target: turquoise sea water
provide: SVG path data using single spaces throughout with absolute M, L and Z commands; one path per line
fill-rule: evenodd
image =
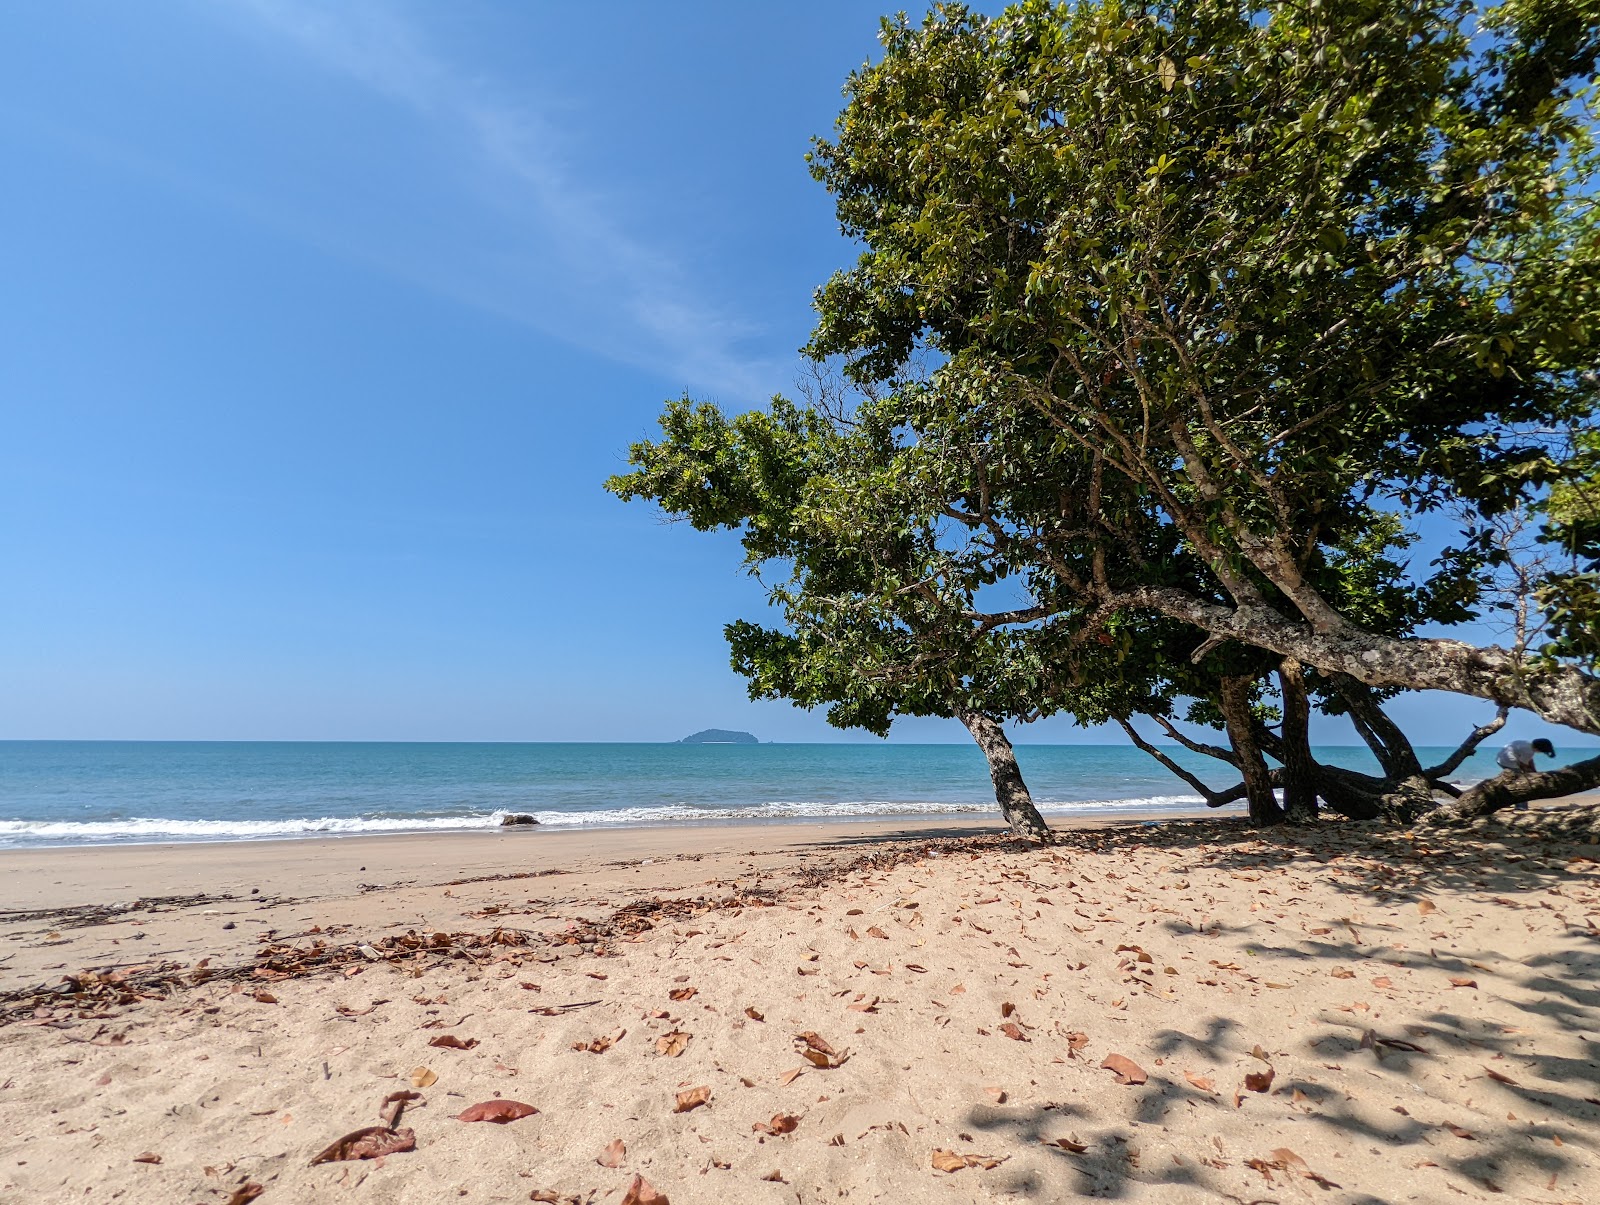
M 0 741 L 0 846 L 276 838 L 321 834 L 489 828 L 507 811 L 530 812 L 550 827 L 773 821 L 954 815 L 997 816 L 983 758 L 974 745 L 824 745 L 692 746 L 663 744 L 164 742 Z M 1200 803 L 1184 784 L 1132 747 L 1094 745 L 1018 746 L 1018 758 L 1036 800 L 1047 815 L 1110 815 L 1131 810 L 1193 812 Z M 1338 764 L 1371 770 L 1373 763 L 1362 748 L 1323 748 L 1318 755 Z M 1185 754 L 1183 760 L 1215 786 L 1227 785 L 1219 764 Z M 1456 776 L 1471 782 L 1494 772 L 1489 754 L 1481 753 Z M 1443 756 L 1445 750 L 1419 750 L 1425 758 Z

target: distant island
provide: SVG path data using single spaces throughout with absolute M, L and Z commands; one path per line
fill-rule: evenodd
M 758 738 L 748 732 L 717 729 L 706 729 L 681 739 L 678 744 L 727 744 L 750 745 L 760 744 Z

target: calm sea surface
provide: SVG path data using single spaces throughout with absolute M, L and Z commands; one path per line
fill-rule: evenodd
M 673 744 L 165 742 L 0 741 L 0 846 L 275 838 L 320 834 L 492 828 L 507 811 L 529 812 L 551 827 L 811 820 L 964 814 L 997 816 L 983 758 L 973 745 L 830 745 L 686 746 Z M 1016 752 L 1035 798 L 1047 815 L 1106 815 L 1129 810 L 1194 811 L 1199 797 L 1147 756 L 1127 746 L 1031 745 Z M 1356 768 L 1375 768 L 1363 748 L 1322 748 L 1323 760 Z M 1494 772 L 1490 753 L 1481 753 L 1456 774 L 1459 781 L 1475 781 Z M 1185 754 L 1183 760 L 1215 786 L 1229 785 L 1220 765 Z M 1446 750 L 1419 750 L 1425 760 L 1442 758 Z

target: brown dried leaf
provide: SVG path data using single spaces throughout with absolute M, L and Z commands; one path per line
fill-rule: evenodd
M 1008 1098 L 1008 1094 L 1003 1088 L 996 1086 L 988 1086 L 984 1088 L 985 1094 L 996 1104 L 1005 1104 Z
M 379 1112 L 385 1124 L 391 1128 L 396 1126 L 407 1104 L 412 1101 L 422 1099 L 420 1092 L 401 1090 L 387 1094 L 381 1103 Z
M 1445 1128 L 1455 1136 L 1462 1139 L 1476 1141 L 1476 1136 L 1470 1131 L 1452 1123 L 1445 1123 Z
M 839 1052 L 824 1039 L 812 1031 L 805 1031 L 795 1036 L 795 1041 L 801 1044 L 800 1054 L 815 1066 L 824 1069 L 831 1069 L 842 1065 L 849 1058 L 849 1051 Z
M 573 1044 L 572 1049 L 596 1054 L 603 1053 L 610 1049 L 626 1035 L 626 1029 L 619 1029 L 609 1034 L 599 1036 L 586 1043 L 581 1041 Z
M 246 1182 L 235 1190 L 228 1199 L 225 1205 L 248 1205 L 262 1195 L 265 1191 L 264 1185 L 254 1182 Z
M 418 1066 L 409 1073 L 408 1077 L 413 1086 L 417 1088 L 425 1088 L 437 1083 L 438 1075 L 425 1066 Z
M 599 1166 L 612 1169 L 619 1168 L 622 1164 L 626 1156 L 626 1148 L 624 1142 L 619 1138 L 611 1141 L 597 1158 L 596 1161 Z
M 1342 1186 L 1313 1171 L 1301 1156 L 1289 1148 L 1276 1148 L 1271 1153 L 1278 1167 L 1290 1173 L 1313 1181 L 1325 1188 L 1338 1188 Z
M 999 1028 L 1004 1035 L 1013 1040 L 1025 1042 L 1030 1040 L 1017 1024 L 1008 1021 L 1002 1024 Z
M 1121 1054 L 1112 1053 L 1107 1056 L 1100 1066 L 1104 1069 L 1113 1070 L 1119 1084 L 1136 1086 L 1147 1082 L 1147 1073 L 1136 1063 Z
M 1074 1153 L 1083 1153 L 1088 1149 L 1087 1145 L 1074 1139 L 1066 1138 L 1051 1140 L 1041 1140 L 1044 1145 L 1056 1147 Z
M 670 1205 L 668 1197 L 653 1186 L 640 1175 L 636 1174 L 629 1184 L 620 1205 Z
M 133 1157 L 132 1162 L 155 1165 L 159 1165 L 162 1161 L 162 1155 L 152 1152 L 145 1152 Z
M 940 1148 L 936 1148 L 932 1153 L 932 1167 L 936 1170 L 952 1173 L 965 1169 L 968 1165 L 964 1157 L 952 1151 Z
M 1424 899 L 1418 902 L 1418 910 L 1420 915 L 1426 916 L 1436 911 L 1436 907 L 1430 900 Z
M 488 1122 L 498 1124 L 505 1124 L 538 1113 L 538 1109 L 531 1105 L 517 1101 L 499 1098 L 495 1098 L 469 1107 L 455 1117 L 461 1122 Z
M 430 1047 L 461 1050 L 471 1050 L 479 1044 L 479 1040 L 475 1038 L 463 1040 L 453 1035 L 443 1034 L 433 1038 L 427 1043 Z
M 936 1147 L 932 1154 L 932 1167 L 937 1170 L 953 1173 L 971 1167 L 979 1167 L 987 1170 L 998 1166 L 1008 1158 L 976 1154 L 962 1154 Z
M 674 1113 L 684 1113 L 707 1104 L 711 1096 L 711 1090 L 709 1086 L 697 1086 L 677 1093 L 674 1109 Z
M 1204 1092 L 1215 1094 L 1216 1090 L 1214 1080 L 1209 1077 L 1199 1076 L 1191 1072 L 1185 1071 L 1185 1078 L 1194 1087 Z
M 752 1131 L 774 1136 L 791 1133 L 799 1126 L 800 1116 L 792 1114 L 778 1113 L 773 1116 L 770 1123 L 757 1122 L 752 1127 Z
M 310 1161 L 313 1166 L 328 1162 L 371 1159 L 416 1149 L 414 1131 L 409 1128 L 395 1129 L 381 1125 L 362 1128 L 343 1136 L 321 1152 Z
M 888 940 L 888 934 L 878 926 L 872 926 L 867 930 L 867 934 L 872 937 Z
M 1485 1073 L 1494 1081 L 1511 1086 L 1520 1086 L 1517 1081 L 1505 1074 L 1485 1066 Z
M 1451 977 L 1449 981 L 1452 987 L 1469 988 L 1477 989 L 1479 985 L 1475 979 L 1464 977 Z
M 1244 1079 L 1244 1086 L 1250 1091 L 1261 1093 L 1269 1091 L 1275 1078 L 1275 1069 L 1269 1065 L 1265 1070 L 1247 1073 Z
M 698 989 L 691 986 L 686 986 L 670 990 L 668 994 L 670 999 L 678 1002 L 687 1001 L 697 994 Z
M 746 1016 L 752 1020 L 759 1022 L 764 1022 L 764 1015 L 751 1005 L 744 1010 Z
M 656 1047 L 658 1054 L 668 1057 L 679 1057 L 687 1047 L 691 1037 L 689 1033 L 678 1030 L 674 1030 L 657 1038 Z
M 796 1068 L 785 1072 L 779 1076 L 779 1081 L 780 1085 L 787 1086 L 804 1073 L 805 1068 Z

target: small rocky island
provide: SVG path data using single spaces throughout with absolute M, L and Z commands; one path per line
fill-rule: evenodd
M 706 729 L 681 739 L 675 743 L 696 745 L 707 744 L 723 744 L 754 745 L 759 744 L 758 738 L 748 732 L 717 729 Z

